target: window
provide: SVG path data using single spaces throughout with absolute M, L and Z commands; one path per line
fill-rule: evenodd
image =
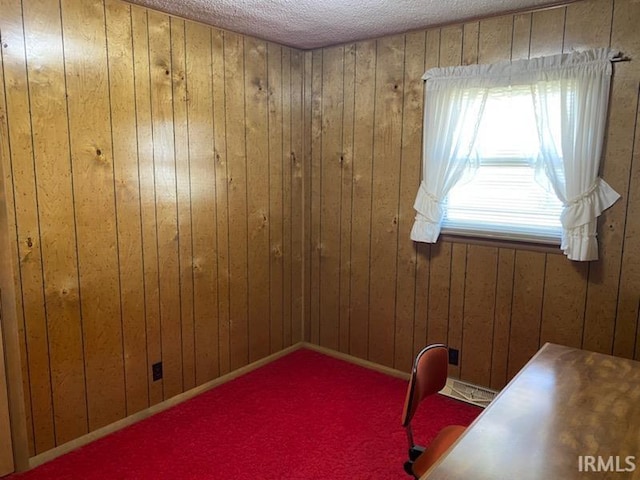
M 442 233 L 553 244 L 560 245 L 563 228 L 560 221 L 562 205 L 546 175 L 536 175 L 535 165 L 540 155 L 540 148 L 531 89 L 527 87 L 491 88 L 487 95 L 472 155 L 475 159 L 466 174 L 450 191 L 444 203 L 445 209 L 442 225 Z
M 570 260 L 588 261 L 598 259 L 597 217 L 620 197 L 598 174 L 606 123 L 612 61 L 618 54 L 610 49 L 594 49 L 586 51 L 489 65 L 475 65 L 430 69 L 423 77 L 426 81 L 422 178 L 414 205 L 416 216 L 411 233 L 411 240 L 431 243 L 436 242 L 442 230 L 470 235 L 486 235 L 519 240 L 557 243 L 560 236 L 560 248 Z

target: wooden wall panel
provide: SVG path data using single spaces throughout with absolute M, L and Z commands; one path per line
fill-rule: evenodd
M 623 228 L 626 210 L 623 202 L 619 202 L 600 216 L 598 233 L 600 260 L 590 265 L 587 301 L 585 317 L 583 345 L 587 349 L 606 353 L 612 351 L 613 343 L 621 263 Z M 608 127 L 608 138 L 605 144 L 601 166 L 601 172 L 611 186 L 622 195 L 626 196 L 628 186 L 629 156 L 620 157 L 620 148 L 626 149 L 632 140 L 632 132 L 627 126 L 634 116 L 625 105 L 631 100 L 627 94 L 628 90 L 622 86 L 614 75 L 611 88 Z M 575 5 L 567 6 L 566 22 L 564 42 L 564 52 L 590 45 L 609 46 L 612 30 L 613 1 L 596 1 L 588 0 Z M 637 98 L 637 92 L 631 92 L 632 99 Z M 615 164 L 610 160 L 617 157 Z
M 55 446 L 55 439 L 46 313 L 44 299 L 42 254 L 34 153 L 32 143 L 32 124 L 29 112 L 29 98 L 27 88 L 27 70 L 21 7 L 20 2 L 6 0 L 0 4 L 5 15 L 0 18 L 3 43 L 2 53 L 4 84 L 5 88 L 2 93 L 4 102 L 2 159 L 6 178 L 13 178 L 13 189 L 4 188 L 12 202 L 7 204 L 8 215 L 13 205 L 18 239 L 16 250 L 19 258 L 15 262 L 19 269 L 20 285 L 15 286 L 19 296 L 16 303 L 21 306 L 23 298 L 33 298 L 35 301 L 23 304 L 19 327 L 22 332 L 23 368 L 23 389 L 31 394 L 25 396 L 25 408 L 27 417 L 30 451 L 43 451 Z M 27 346 L 35 351 L 33 355 L 26 356 Z M 24 161 L 12 162 L 14 156 L 20 156 Z M 8 128 L 8 118 L 12 118 L 11 129 Z M 21 202 L 14 202 L 13 198 L 23 198 Z
M 491 378 L 489 387 L 498 389 L 505 385 L 507 380 L 507 373 L 512 315 L 512 308 L 514 277 L 515 253 L 513 249 L 501 248 L 498 253 L 495 301 L 495 313 L 492 337 Z
M 144 273 L 145 343 L 147 358 L 147 366 L 146 377 L 148 384 L 149 405 L 153 405 L 163 400 L 162 382 L 153 380 L 149 373 L 153 364 L 161 360 L 161 353 L 158 264 L 155 199 L 155 175 L 153 167 L 153 140 L 151 122 L 148 30 L 147 10 L 131 7 L 132 43 L 134 64 L 133 73 L 135 81 L 135 101 L 138 165 L 138 174 L 140 189 L 140 212 L 142 256 Z
M 309 52 L 303 52 L 195 24 L 113 0 L 78 2 L 0 0 L 7 135 L 0 136 L 9 158 L 5 189 L 15 195 L 16 242 L 24 385 L 31 454 L 39 453 L 303 339 L 405 370 L 423 344 L 443 341 L 461 349 L 461 365 L 450 374 L 500 389 L 546 339 L 629 357 L 640 356 L 639 321 L 638 225 L 632 213 L 638 206 L 638 96 L 640 73 L 635 61 L 615 65 L 609 125 L 602 172 L 624 198 L 603 216 L 600 227 L 601 261 L 575 265 L 556 253 L 443 241 L 431 246 L 409 242 L 413 200 L 421 166 L 422 71 L 430 67 L 516 59 L 610 45 L 635 58 L 640 54 L 635 28 L 640 18 L 637 2 L 629 0 L 583 0 L 548 10 L 493 18 Z M 153 382 L 151 364 L 163 361 L 165 379 Z
M 399 180 L 398 231 L 397 273 L 394 339 L 394 365 L 406 371 L 411 367 L 414 355 L 414 336 L 416 289 L 417 251 L 415 244 L 409 238 L 415 214 L 413 209 L 414 191 L 419 185 L 420 173 L 420 163 L 413 160 L 420 155 L 420 140 L 422 129 L 423 84 L 421 80 L 425 61 L 426 36 L 424 32 L 417 32 L 406 36 L 403 81 L 404 86 L 403 103 L 402 132 Z
M 309 315 L 305 313 L 309 295 L 307 288 L 307 257 L 309 252 L 308 243 L 306 237 L 308 230 L 306 226 L 307 217 L 306 182 L 310 177 L 308 171 L 305 129 L 307 115 L 305 107 L 305 100 L 306 76 L 306 65 L 305 61 L 306 55 L 299 51 L 291 50 L 291 74 L 290 95 L 291 117 L 291 147 L 288 153 L 292 171 L 291 176 L 291 290 L 291 342 L 295 343 L 304 339 L 308 326 Z
M 79 277 L 79 295 L 84 348 L 89 430 L 95 430 L 125 416 L 124 379 L 119 278 L 119 271 L 112 265 L 118 265 L 112 150 L 109 108 L 109 90 L 107 74 L 104 8 L 101 1 L 79 3 L 61 2 L 64 45 L 65 69 L 74 206 Z
M 302 340 L 302 291 L 305 154 L 303 147 L 303 53 L 291 49 L 197 24 L 115 0 L 76 2 L 2 0 L 0 21 L 3 43 L 2 52 L 3 130 L 0 151 L 7 169 L 4 188 L 17 200 L 8 204 L 16 224 L 10 235 L 15 242 L 19 320 L 27 429 L 30 455 L 39 454 Z M 154 382 L 151 364 L 163 363 L 163 379 Z
M 640 348 L 638 324 L 640 304 L 637 297 L 640 290 L 640 252 L 640 215 L 626 215 L 625 220 L 622 265 L 619 288 L 614 343 L 614 354 L 622 356 L 640 358 Z M 617 93 L 627 99 L 618 108 L 625 112 L 624 117 L 625 123 L 617 125 L 616 129 L 622 137 L 619 141 L 623 142 L 615 153 L 628 160 L 628 194 L 623 200 L 627 211 L 640 203 L 640 113 L 638 101 L 634 99 L 636 92 L 640 91 L 640 62 L 626 62 L 615 65 L 615 86 Z M 611 46 L 620 49 L 633 58 L 640 56 L 640 38 L 637 34 L 637 26 L 634 22 L 640 14 L 640 3 L 626 1 L 615 1 Z M 630 132 L 636 141 L 629 141 Z
M 245 110 L 244 87 L 244 45 L 242 36 L 224 33 L 225 92 L 225 118 L 227 133 L 227 162 L 229 214 L 229 237 L 236 240 L 229 245 L 230 333 L 230 369 L 238 368 L 248 363 L 247 260 L 248 250 L 247 229 L 247 197 L 245 131 L 244 114 Z
M 413 351 L 411 356 L 414 357 L 424 346 L 427 342 L 429 337 L 429 308 L 430 290 L 431 244 L 410 242 L 415 246 L 417 254 L 415 295 L 413 337 Z M 425 46 L 424 71 L 438 66 L 440 57 L 440 30 L 428 30 L 426 33 Z M 422 122 L 424 101 L 424 97 L 420 107 L 420 113 L 413 113 L 420 115 L 419 126 L 420 136 L 415 139 L 414 152 L 411 162 L 419 164 L 419 176 L 416 180 L 419 186 L 422 176 L 422 162 L 421 157 L 423 130 Z M 411 223 L 415 215 L 413 208 L 414 196 L 412 194 L 411 213 L 412 211 Z M 420 75 L 421 93 L 424 95 L 424 85 Z M 405 116 L 412 110 L 405 108 Z M 411 241 L 409 237 L 406 241 Z
M 322 204 L 321 200 L 322 179 L 322 122 L 323 84 L 322 80 L 323 68 L 323 50 L 316 50 L 311 53 L 310 78 L 311 78 L 309 107 L 310 113 L 309 143 L 311 148 L 310 159 L 310 210 L 309 214 L 310 260 L 309 266 L 310 284 L 310 329 L 308 333 L 309 339 L 314 343 L 320 343 L 320 297 L 322 293 L 321 278 L 321 261 L 322 255 L 321 232 L 321 214 Z
M 545 271 L 545 254 L 536 252 L 516 251 L 514 266 L 512 310 L 512 319 L 510 335 L 508 366 L 508 378 L 513 377 L 535 353 L 540 344 L 540 337 L 542 306 Z
M 302 266 L 303 276 L 302 280 L 303 286 L 302 305 L 303 319 L 302 337 L 304 341 L 309 341 L 311 337 L 311 253 L 312 249 L 311 240 L 311 195 L 312 165 L 311 145 L 312 110 L 312 85 L 313 51 L 308 51 L 303 54 L 301 61 L 303 65 L 302 104 L 302 122 L 303 126 L 302 139 L 303 158 L 305 159 L 300 170 L 302 187 L 302 237 L 303 251 Z
M 339 266 L 340 270 L 339 287 L 340 296 L 339 301 L 339 350 L 345 353 L 349 352 L 350 336 L 350 283 L 352 246 L 352 236 L 353 200 L 352 196 L 353 174 L 354 126 L 355 103 L 351 100 L 355 98 L 355 44 L 349 44 L 344 47 L 343 89 L 342 140 L 340 155 L 341 181 L 340 224 L 340 251 Z
M 344 47 L 332 47 L 321 51 L 322 58 L 320 67 L 321 71 L 322 85 L 327 85 L 321 92 L 321 142 L 320 149 L 321 155 L 320 178 L 319 187 L 320 191 L 319 232 L 319 292 L 318 297 L 320 305 L 319 314 L 320 325 L 319 334 L 319 345 L 339 350 L 340 324 L 340 242 L 341 185 L 342 127 L 344 108 L 343 94 L 344 82 L 339 81 L 344 75 Z M 338 79 L 335 83 L 328 79 Z
M 177 206 L 175 144 L 174 140 L 173 97 L 172 85 L 174 81 L 171 57 L 170 18 L 151 11 L 148 16 L 148 21 L 152 130 L 153 140 L 153 159 L 155 182 L 156 230 L 157 238 L 160 309 L 160 338 L 164 373 L 162 382 L 164 398 L 168 398 L 182 392 L 182 363 L 181 353 L 180 302 L 175 300 L 180 298 L 179 277 L 179 243 L 177 221 Z
M 396 282 L 397 255 L 389 255 L 387 251 L 398 252 L 398 217 L 400 186 L 400 174 L 404 89 L 405 35 L 398 35 L 379 40 L 377 46 L 375 105 L 374 111 L 371 218 L 370 287 L 369 344 L 369 358 L 373 361 L 382 364 L 392 364 L 394 360 L 394 342 L 388 342 L 395 334 L 395 319 L 396 293 L 395 288 L 390 288 L 389 279 Z
M 213 88 L 211 75 L 212 69 L 212 53 L 210 29 L 200 25 L 188 24 L 185 32 L 186 52 L 186 77 L 188 93 L 187 116 L 189 128 L 189 157 L 191 190 L 193 264 L 192 262 L 195 353 L 195 379 L 197 385 L 212 379 L 218 375 L 218 352 L 210 347 L 218 342 L 217 306 L 216 209 L 216 184 L 214 155 Z
M 284 323 L 283 286 L 284 276 L 283 253 L 284 248 L 283 227 L 283 202 L 285 179 L 283 165 L 283 119 L 284 111 L 282 107 L 283 61 L 282 47 L 268 42 L 267 50 L 268 125 L 269 194 L 269 239 L 271 247 L 269 252 L 270 320 L 270 352 L 275 352 L 282 349 Z
M 491 362 L 496 302 L 496 289 L 498 270 L 498 249 L 494 248 L 474 245 L 468 245 L 464 297 L 463 328 L 464 336 L 460 346 L 462 354 L 461 363 L 461 376 L 476 384 L 485 385 L 490 384 L 491 374 Z
M 175 18 L 170 18 L 171 42 L 172 84 L 173 94 L 174 142 L 176 169 L 176 198 L 178 230 L 180 303 L 180 329 L 182 364 L 182 379 L 183 389 L 187 390 L 194 387 L 196 383 L 194 338 L 193 277 L 193 248 L 190 173 L 188 114 L 187 103 L 188 99 L 186 61 L 186 41 L 185 22 Z
M 230 372 L 230 325 L 229 296 L 230 289 L 229 268 L 229 207 L 227 151 L 225 109 L 226 105 L 225 90 L 224 35 L 222 31 L 211 30 L 211 60 L 213 91 L 212 97 L 213 109 L 215 181 L 215 202 L 217 225 L 216 224 L 217 264 L 218 271 L 217 278 L 218 308 L 218 344 L 219 370 L 221 375 Z
M 340 320 L 348 322 L 349 339 L 347 353 L 406 370 L 415 352 L 426 343 L 445 342 L 461 350 L 461 366 L 451 368 L 449 374 L 496 388 L 502 387 L 546 340 L 631 357 L 639 354 L 638 314 L 640 303 L 636 216 L 628 213 L 639 207 L 636 193 L 638 181 L 638 89 L 640 78 L 635 59 L 639 54 L 637 37 L 632 30 L 640 19 L 636 2 L 584 0 L 553 8 L 492 18 L 355 43 L 355 91 L 347 89 L 347 75 L 313 76 L 310 81 L 315 104 L 322 105 L 321 116 L 346 120 L 346 113 L 337 110 L 354 102 L 352 215 L 340 217 L 342 238 L 351 241 L 350 255 L 340 255 L 340 269 L 352 278 L 348 294 L 341 295 Z M 422 105 L 417 99 L 422 93 L 421 73 L 428 68 L 519 59 L 609 45 L 633 57 L 631 62 L 615 64 L 606 145 L 601 169 L 604 178 L 624 197 L 602 217 L 599 234 L 601 259 L 587 264 L 572 262 L 552 249 L 537 251 L 506 244 L 486 245 L 460 239 L 443 239 L 434 245 L 412 244 L 408 239 L 420 166 Z M 310 213 L 345 200 L 345 192 L 325 185 L 330 162 L 317 149 L 335 149 L 334 131 L 313 131 L 311 156 L 324 159 L 311 171 L 311 183 L 323 186 L 313 195 Z M 404 93 L 399 111 L 389 101 L 385 82 L 395 76 Z M 347 62 L 348 55 L 335 58 L 324 55 L 322 71 L 335 71 L 341 67 L 329 62 Z M 310 315 L 310 332 L 320 331 L 333 320 Z M 332 106 L 328 95 L 343 88 L 344 105 Z M 424 37 L 424 69 L 418 68 L 419 42 Z M 401 125 L 402 141 L 398 149 L 395 125 Z M 392 45 L 404 50 L 404 55 L 389 54 Z M 399 226 L 390 221 L 392 211 L 398 216 Z M 320 293 L 318 309 L 327 308 Z M 382 283 L 379 278 L 382 269 L 387 273 Z M 319 59 L 316 50 L 309 55 Z
M 277 150 L 281 157 L 273 160 L 281 162 L 282 176 L 282 193 L 281 208 L 282 244 L 279 252 L 282 272 L 282 318 L 281 337 L 275 345 L 291 345 L 293 300 L 292 295 L 292 276 L 293 260 L 292 255 L 293 235 L 298 235 L 299 229 L 292 233 L 292 206 L 291 202 L 293 185 L 292 175 L 294 170 L 292 159 L 292 99 L 290 98 L 293 94 L 291 73 L 292 51 L 288 48 L 283 48 L 281 52 L 281 89 L 279 99 L 282 111 L 282 138 L 281 147 Z M 278 108 L 277 104 L 274 108 Z
M 529 56 L 531 37 L 531 33 L 532 13 L 527 14 L 517 15 L 513 17 L 513 26 L 511 50 L 511 60 L 527 59 Z
M 44 280 L 42 286 L 44 292 L 47 330 L 37 334 L 48 337 L 55 438 L 56 445 L 85 434 L 88 430 L 87 393 L 84 341 L 80 304 L 75 208 L 73 197 L 72 162 L 70 148 L 70 138 L 60 4 L 44 1 L 25 4 L 23 13 L 29 82 L 28 87 L 32 128 L 32 141 L 34 149 L 40 235 Z M 38 299 L 24 298 L 25 305 Z M 12 163 L 20 163 L 20 151 Z M 29 244 L 29 238 L 16 240 Z M 12 121 L 9 117 L 9 130 Z
M 138 172 L 135 97 L 135 85 L 133 73 L 133 53 L 131 48 L 132 36 L 130 6 L 110 0 L 105 5 L 111 111 L 112 139 L 120 139 L 116 142 L 112 140 L 115 190 L 120 283 L 120 294 L 126 401 L 127 415 L 148 408 L 149 402 L 146 350 L 139 347 L 145 344 L 144 274 L 141 242 L 140 201 L 140 188 Z
M 269 313 L 270 309 L 269 273 L 270 259 L 269 236 L 270 225 L 269 210 L 269 156 L 267 46 L 265 42 L 253 39 L 246 38 L 244 51 L 245 79 L 245 109 L 248 230 L 248 294 L 249 360 L 254 361 L 267 355 L 270 349 Z
M 362 358 L 368 358 L 368 339 L 369 305 L 370 293 L 369 287 L 370 279 L 369 260 L 370 256 L 370 240 L 372 209 L 371 201 L 374 111 L 376 78 L 375 74 L 377 45 L 375 41 L 357 43 L 355 52 L 354 131 L 352 205 L 351 241 L 352 243 L 350 281 L 351 302 L 350 331 L 350 353 Z

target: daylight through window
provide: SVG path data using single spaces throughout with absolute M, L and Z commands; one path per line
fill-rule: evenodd
M 481 119 L 469 169 L 451 190 L 445 201 L 445 212 L 441 232 L 446 233 L 554 244 L 560 245 L 562 233 L 560 218 L 562 205 L 546 176 L 536 174 L 536 164 L 541 154 L 531 89 L 526 87 L 496 88 L 489 90 Z M 559 118 L 560 112 L 558 107 L 554 118 Z M 559 130 L 555 132 L 559 138 Z

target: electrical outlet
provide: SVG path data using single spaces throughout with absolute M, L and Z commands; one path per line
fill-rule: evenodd
M 157 381 L 163 378 L 163 371 L 162 362 L 158 362 L 152 365 L 152 373 L 153 381 Z
M 451 348 L 450 347 L 448 351 L 449 357 L 449 364 L 456 366 L 458 365 L 459 361 L 459 350 Z

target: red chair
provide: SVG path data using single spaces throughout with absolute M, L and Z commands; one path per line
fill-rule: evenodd
M 426 448 L 419 446 L 414 443 L 411 421 L 422 400 L 440 391 L 445 386 L 448 372 L 448 350 L 446 346 L 441 344 L 436 344 L 425 347 L 416 357 L 412 370 L 402 416 L 402 426 L 406 428 L 409 447 L 409 460 L 404 464 L 404 468 L 407 473 L 418 479 L 441 457 L 466 429 L 462 426 L 448 426 L 441 430 L 433 440 Z

